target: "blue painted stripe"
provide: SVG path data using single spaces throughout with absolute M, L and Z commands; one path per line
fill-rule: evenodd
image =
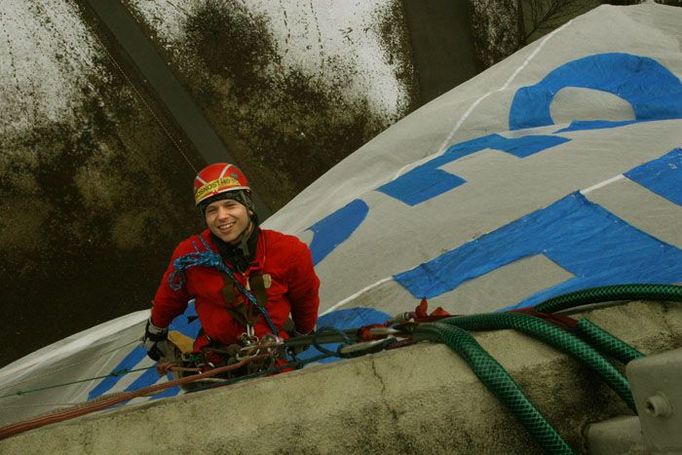
M 623 175 L 661 196 L 678 205 L 682 205 L 682 148 L 676 148 L 656 160 L 651 161 L 631 170 Z
M 441 170 L 437 169 L 436 160 L 430 162 L 413 169 L 394 180 L 379 187 L 377 190 L 410 206 L 414 206 L 436 197 L 460 186 L 465 183 L 465 179 Z
M 199 320 L 195 319 L 196 315 L 196 310 L 194 304 L 194 300 L 191 300 L 184 314 L 177 317 L 171 322 L 169 329 L 173 331 L 177 331 L 193 339 L 196 337 L 201 326 Z M 135 346 L 121 362 L 112 369 L 112 374 L 122 371 L 131 370 L 138 368 L 140 363 L 146 358 L 146 350 L 141 346 Z M 92 388 L 88 394 L 88 401 L 97 398 L 110 391 L 126 375 L 116 375 L 104 378 Z M 125 390 L 137 390 L 133 386 L 138 388 L 155 383 L 157 381 L 149 382 L 153 378 L 152 369 L 143 374 Z M 158 374 L 156 374 L 156 380 L 158 380 Z M 190 318 L 193 319 L 190 323 Z
M 514 96 L 509 117 L 509 126 L 511 130 L 544 126 L 554 124 L 550 114 L 550 106 L 556 94 L 564 87 L 586 88 L 608 92 L 628 102 L 634 111 L 636 120 L 656 120 L 682 118 L 682 84 L 676 75 L 653 59 L 624 53 L 606 53 L 589 56 L 565 63 L 552 71 L 541 81 L 535 85 L 519 89 Z
M 314 224 L 308 229 L 313 231 L 314 235 L 313 239 L 310 245 L 314 265 L 319 263 L 339 245 L 349 238 L 354 231 L 360 226 L 368 214 L 369 208 L 365 202 L 359 199 L 355 199 L 345 206 Z
M 143 387 L 147 387 L 156 383 L 161 379 L 161 377 L 154 367 L 147 370 L 128 386 L 124 391 L 134 391 L 139 389 Z
M 531 296 L 521 302 L 518 306 L 528 306 L 560 293 L 588 287 L 626 282 L 672 283 L 682 281 L 682 250 L 659 240 L 635 228 L 578 193 L 574 193 L 549 206 L 521 218 L 493 232 L 445 253 L 424 264 L 393 277 L 416 298 L 432 298 L 453 290 L 465 282 L 527 257 L 542 254 L 575 276 L 570 280 Z
M 458 187 L 466 182 L 460 177 L 438 169 L 439 167 L 471 154 L 487 149 L 499 150 L 513 155 L 519 158 L 524 158 L 569 141 L 569 139 L 556 136 L 538 135 L 530 135 L 517 138 L 507 138 L 497 134 L 492 134 L 456 144 L 448 148 L 444 154 L 429 161 L 413 169 L 394 180 L 381 186 L 377 190 L 408 205 L 413 206 L 424 202 Z
M 573 131 L 616 128 L 642 122 L 636 120 L 616 121 L 597 120 L 583 121 L 576 120 L 576 121 L 571 122 L 569 126 L 558 130 L 554 133 L 561 133 Z
M 146 350 L 141 346 L 137 346 L 117 365 L 113 368 L 112 373 L 122 371 L 135 369 L 140 362 L 146 357 Z M 103 379 L 92 389 L 90 391 L 88 395 L 88 401 L 99 397 L 106 393 L 110 390 L 121 380 L 123 376 L 118 375 L 116 376 L 110 376 Z

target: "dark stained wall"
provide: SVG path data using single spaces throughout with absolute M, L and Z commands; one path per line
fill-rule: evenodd
M 88 327 L 149 306 L 149 302 L 176 241 L 201 226 L 194 210 L 190 187 L 194 172 L 188 160 L 198 164 L 197 157 L 180 153 L 140 96 L 118 69 L 94 34 L 86 34 L 78 39 L 80 47 L 65 37 L 69 34 L 52 11 L 35 6 L 24 11 L 47 32 L 48 39 L 42 41 L 37 29 L 33 41 L 7 41 L 11 67 L 4 67 L 12 77 L 5 84 L 4 120 L 0 140 L 0 265 L 2 317 L 0 324 L 0 365 Z M 21 60 L 35 58 L 48 71 L 56 67 L 54 79 L 42 85 L 40 69 L 29 77 L 23 72 Z M 66 107 L 57 115 L 42 107 L 46 91 L 53 87 Z M 21 19 L 4 16 L 0 25 L 8 34 L 17 25 L 5 21 Z M 22 97 L 6 96 L 21 90 Z M 91 48 L 94 60 L 87 57 Z M 72 85 L 61 85 L 63 79 Z
M 203 227 L 192 201 L 191 184 L 196 170 L 205 164 L 137 67 L 84 1 L 71 0 L 61 5 L 69 10 L 83 29 L 80 37 L 68 38 L 71 31 L 61 12 L 38 3 L 19 5 L 20 14 L 2 16 L 0 27 L 8 38 L 10 55 L 4 64 L 30 60 L 58 63 L 58 77 L 48 81 L 39 70 L 25 80 L 28 89 L 20 93 L 12 80 L 26 78 L 19 68 L 6 67 L 11 77 L 3 84 L 4 99 L 17 102 L 10 107 L 20 118 L 4 123 L 0 135 L 0 212 L 0 274 L 3 280 L 1 299 L 6 316 L 0 324 L 0 366 L 65 337 L 126 313 L 147 309 L 175 243 Z M 196 1 L 183 22 L 179 49 L 184 59 L 163 51 L 163 44 L 149 27 L 139 21 L 163 57 L 272 209 L 280 207 L 326 170 L 396 120 L 373 110 L 364 93 L 344 97 L 353 71 L 333 60 L 327 62 L 331 78 L 323 79 L 281 66 L 274 41 L 264 17 L 246 10 L 242 1 Z M 395 2 L 376 12 L 376 24 L 383 41 L 385 56 L 403 62 L 396 71 L 406 84 L 413 79 L 400 2 Z M 46 115 L 38 105 L 41 93 L 29 87 L 55 85 L 68 107 L 57 115 Z M 46 36 L 45 40 L 28 39 L 12 41 L 16 28 L 34 27 Z M 63 79 L 76 88 L 75 94 L 60 85 Z M 400 116 L 410 111 L 414 104 L 406 103 Z
M 419 0 L 403 0 L 405 8 L 412 50 L 412 61 L 416 72 L 419 89 L 419 104 L 424 104 L 474 76 L 483 68 L 475 53 L 471 16 L 471 4 L 466 0 L 431 0 L 426 2 Z

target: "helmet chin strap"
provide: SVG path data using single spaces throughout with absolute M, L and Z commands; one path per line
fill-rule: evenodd
M 238 243 L 245 257 L 249 257 L 250 253 L 248 245 L 248 241 L 254 228 L 254 224 L 249 215 L 249 223 L 245 230 L 241 233 L 238 239 Z

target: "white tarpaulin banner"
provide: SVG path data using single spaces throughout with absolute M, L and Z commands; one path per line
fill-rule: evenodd
M 457 315 L 533 305 L 556 295 L 595 286 L 624 283 L 682 283 L 682 26 L 682 9 L 651 4 L 628 7 L 601 7 L 572 21 L 399 121 L 329 171 L 266 222 L 264 226 L 296 235 L 310 245 L 321 282 L 322 315 L 318 326 L 353 327 L 386 320 L 387 316 L 413 310 L 423 297 Z M 106 323 L 37 352 L 0 370 L 1 424 L 118 391 L 131 390 L 162 381 L 138 344 L 148 312 L 140 312 Z M 199 325 L 182 316 L 174 321 L 173 328 L 193 337 Z M 180 393 L 175 387 L 154 398 Z M 83 380 L 68 386 L 43 388 Z

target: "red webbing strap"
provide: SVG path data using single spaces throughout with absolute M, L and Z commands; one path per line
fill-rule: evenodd
M 569 331 L 573 331 L 577 329 L 578 321 L 570 317 L 566 316 L 559 315 L 551 313 L 544 313 L 536 311 L 534 308 L 524 308 L 520 309 L 517 309 L 509 311 L 515 313 L 520 313 L 539 318 L 543 319 Z

